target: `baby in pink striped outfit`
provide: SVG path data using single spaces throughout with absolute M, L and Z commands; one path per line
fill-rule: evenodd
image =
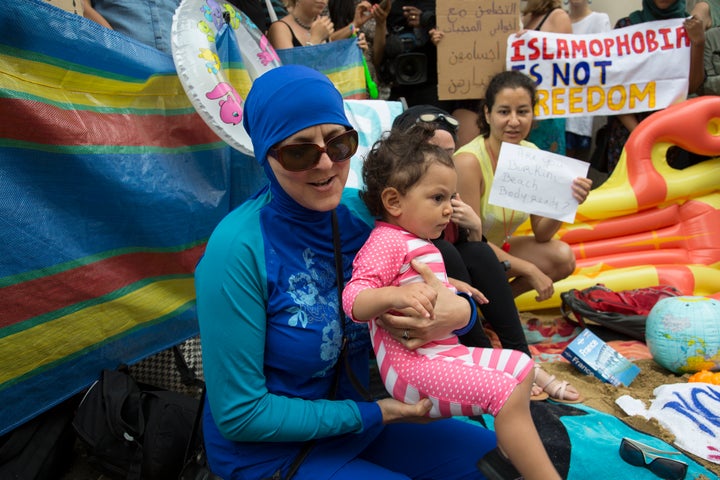
M 408 349 L 403 343 L 408 334 L 396 339 L 386 330 L 376 325 L 375 318 L 388 311 L 410 308 L 427 317 L 432 317 L 436 293 L 410 265 L 413 258 L 425 263 L 448 288 L 455 290 L 448 280 L 441 254 L 429 239 L 439 237 L 449 222 L 452 212 L 451 199 L 455 195 L 457 178 L 452 159 L 446 151 L 424 142 L 399 149 L 394 143 L 410 143 L 406 136 L 395 133 L 378 142 L 363 164 L 364 188 L 362 195 L 372 214 L 380 216 L 370 236 L 355 258 L 352 277 L 343 291 L 343 309 L 355 321 L 368 322 L 381 376 L 389 393 L 396 399 L 412 404 L 426 397 L 433 401 L 430 417 L 470 416 L 484 413 L 497 414 L 516 387 L 533 369 L 533 361 L 521 351 L 512 350 L 472 348 L 460 344 L 457 335 L 436 339 L 414 350 Z
M 524 353 L 514 350 L 466 347 L 460 343 L 457 334 L 437 339 L 415 349 L 408 348 L 407 344 L 412 338 L 409 330 L 394 333 L 377 325 L 375 320 L 381 315 L 410 309 L 431 319 L 437 294 L 412 267 L 412 261 L 425 263 L 447 288 L 455 290 L 448 280 L 441 254 L 429 239 L 440 237 L 452 215 L 451 199 L 456 195 L 457 176 L 452 158 L 447 150 L 431 143 L 432 131 L 419 124 L 407 131 L 393 131 L 374 145 L 363 164 L 363 179 L 365 186 L 361 195 L 369 210 L 378 219 L 370 236 L 355 258 L 352 277 L 342 293 L 343 310 L 356 322 L 368 322 L 381 376 L 387 389 L 395 399 L 413 404 L 428 397 L 434 405 L 428 414 L 431 418 L 492 413 L 501 457 L 509 459 L 526 479 L 543 479 L 560 478 L 545 451 L 530 414 L 530 393 L 534 377 L 533 360 Z

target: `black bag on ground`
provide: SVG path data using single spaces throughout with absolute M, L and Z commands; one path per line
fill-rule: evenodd
M 183 466 L 186 450 L 192 431 L 194 419 L 199 407 L 199 400 L 191 396 L 138 383 L 129 374 L 126 367 L 116 370 L 103 370 L 100 379 L 89 389 L 78 408 L 73 423 L 76 433 L 86 445 L 88 453 L 88 462 L 100 471 L 113 478 L 132 480 L 176 480 Z
M 645 327 L 648 314 L 654 305 L 661 299 L 681 295 L 680 291 L 671 286 L 663 285 L 615 292 L 600 283 L 582 290 L 574 289 L 561 293 L 561 314 L 565 319 L 579 323 L 582 327 L 586 327 L 585 321 L 589 321 L 620 333 L 637 340 L 645 342 Z
M 76 437 L 72 424 L 73 414 L 78 401 L 70 399 L 32 419 L 8 433 L 0 437 L 0 479 L 35 480 L 55 480 L 69 469 L 73 456 L 73 449 Z

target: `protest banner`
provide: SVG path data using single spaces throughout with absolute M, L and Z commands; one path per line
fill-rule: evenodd
M 437 27 L 444 32 L 444 37 L 438 45 L 438 96 L 441 100 L 482 98 L 491 77 L 505 69 L 506 45 L 505 38 L 519 30 L 519 2 L 515 0 L 494 0 L 490 2 L 482 2 L 478 0 L 444 0 L 436 5 Z
M 503 142 L 501 147 L 494 178 L 488 200 L 490 204 L 551 218 L 570 223 L 574 221 L 578 203 L 572 195 L 571 185 L 574 178 L 587 176 L 589 164 L 585 162 L 541 150 Z
M 583 35 L 563 34 L 529 31 L 508 37 L 506 68 L 525 72 L 536 81 L 538 91 L 535 118 L 546 118 L 595 115 L 612 115 L 660 110 L 687 97 L 690 62 L 690 40 L 683 25 L 684 19 L 670 19 L 639 24 L 604 33 Z

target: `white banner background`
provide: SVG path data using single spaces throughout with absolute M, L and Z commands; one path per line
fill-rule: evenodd
M 690 41 L 683 26 L 684 18 L 643 23 L 599 34 L 577 35 L 527 31 L 520 35 L 509 35 L 507 43 L 506 68 L 524 71 L 537 82 L 538 98 L 535 111 L 536 118 L 546 118 L 595 115 L 615 115 L 624 113 L 659 110 L 687 97 L 690 56 Z

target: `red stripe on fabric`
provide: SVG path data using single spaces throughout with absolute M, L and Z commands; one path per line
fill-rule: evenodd
M 0 138 L 43 144 L 73 146 L 95 145 L 108 146 L 135 146 L 175 148 L 219 142 L 219 138 L 207 125 L 197 113 L 170 115 L 155 114 L 147 115 L 124 113 L 104 113 L 80 110 L 64 110 L 43 102 L 17 99 L 5 99 L 0 102 L 5 117 L 14 120 L 0 123 Z
M 205 244 L 181 252 L 163 253 L 149 253 L 145 252 L 120 255 L 70 270 L 6 287 L 0 289 L 0 327 L 5 327 L 28 319 L 102 296 L 146 278 L 178 274 L 192 274 L 205 248 Z

